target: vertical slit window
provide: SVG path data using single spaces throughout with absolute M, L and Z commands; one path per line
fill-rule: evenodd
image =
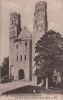
M 18 60 L 18 54 L 17 56 L 17 62 Z
M 18 48 L 18 43 L 16 46 L 17 50 Z
M 22 61 L 22 55 L 20 55 L 20 61 Z
M 25 43 L 25 46 L 27 46 L 27 40 Z
M 24 57 L 25 61 L 26 59 L 26 54 Z

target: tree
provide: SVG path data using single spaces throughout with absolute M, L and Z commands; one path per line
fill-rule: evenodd
M 2 77 L 8 76 L 9 74 L 9 57 L 4 58 L 4 61 L 2 63 Z
M 61 35 L 59 34 L 61 33 L 58 33 L 52 30 L 51 30 L 47 32 L 43 35 L 42 39 L 41 37 L 40 39 L 36 44 L 35 51 L 37 54 L 37 55 L 34 60 L 35 60 L 35 65 L 38 66 L 39 64 L 40 69 L 41 70 L 37 72 L 37 69 L 35 73 L 38 75 L 40 75 L 42 78 L 45 77 L 48 79 L 45 81 L 49 81 L 51 79 L 53 72 L 54 68 L 59 69 L 60 69 L 62 68 L 61 63 L 63 63 L 63 39 Z M 61 65 L 61 68 L 60 67 Z

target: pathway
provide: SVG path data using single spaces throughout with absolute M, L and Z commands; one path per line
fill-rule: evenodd
M 38 86 L 33 84 L 35 83 L 31 81 L 19 80 L 20 81 L 9 82 L 4 84 L 0 84 L 0 95 L 4 92 L 6 92 L 17 88 L 27 86 L 27 85 Z

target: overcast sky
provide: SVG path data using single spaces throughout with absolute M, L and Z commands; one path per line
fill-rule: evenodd
M 1 55 L 0 58 L 1 56 L 0 60 L 1 58 L 0 62 L 2 62 L 3 57 L 7 56 L 9 53 L 9 14 L 12 12 L 17 12 L 21 14 L 21 19 L 22 25 L 26 25 L 31 32 L 32 34 L 33 32 L 33 22 L 34 14 L 35 6 L 36 2 L 40 1 L 44 1 L 42 0 L 0 0 L 1 2 L 1 35 L 0 33 L 1 37 L 0 35 L 1 39 L 0 40 L 1 40 L 0 44 L 1 46 L 0 50 Z M 48 30 L 52 29 L 56 31 L 56 32 L 60 32 L 62 35 L 63 31 L 63 14 L 62 16 L 63 12 L 63 6 L 62 8 L 63 3 L 63 0 L 43 0 L 47 2 L 47 7 L 48 23 Z

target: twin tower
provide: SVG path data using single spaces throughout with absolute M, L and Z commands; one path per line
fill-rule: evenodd
M 18 80 L 23 79 L 27 81 L 31 81 L 32 79 L 32 68 L 34 65 L 34 58 L 36 54 L 35 51 L 35 45 L 38 40 L 44 35 L 48 28 L 47 15 L 47 3 L 44 1 L 39 1 L 41 2 L 37 2 L 35 6 L 34 20 L 33 29 L 33 34 L 31 34 L 29 30 L 28 30 L 26 26 L 21 27 L 21 15 L 17 13 L 14 12 L 10 14 L 10 35 L 9 39 L 10 43 L 9 48 L 9 77 L 14 80 Z

